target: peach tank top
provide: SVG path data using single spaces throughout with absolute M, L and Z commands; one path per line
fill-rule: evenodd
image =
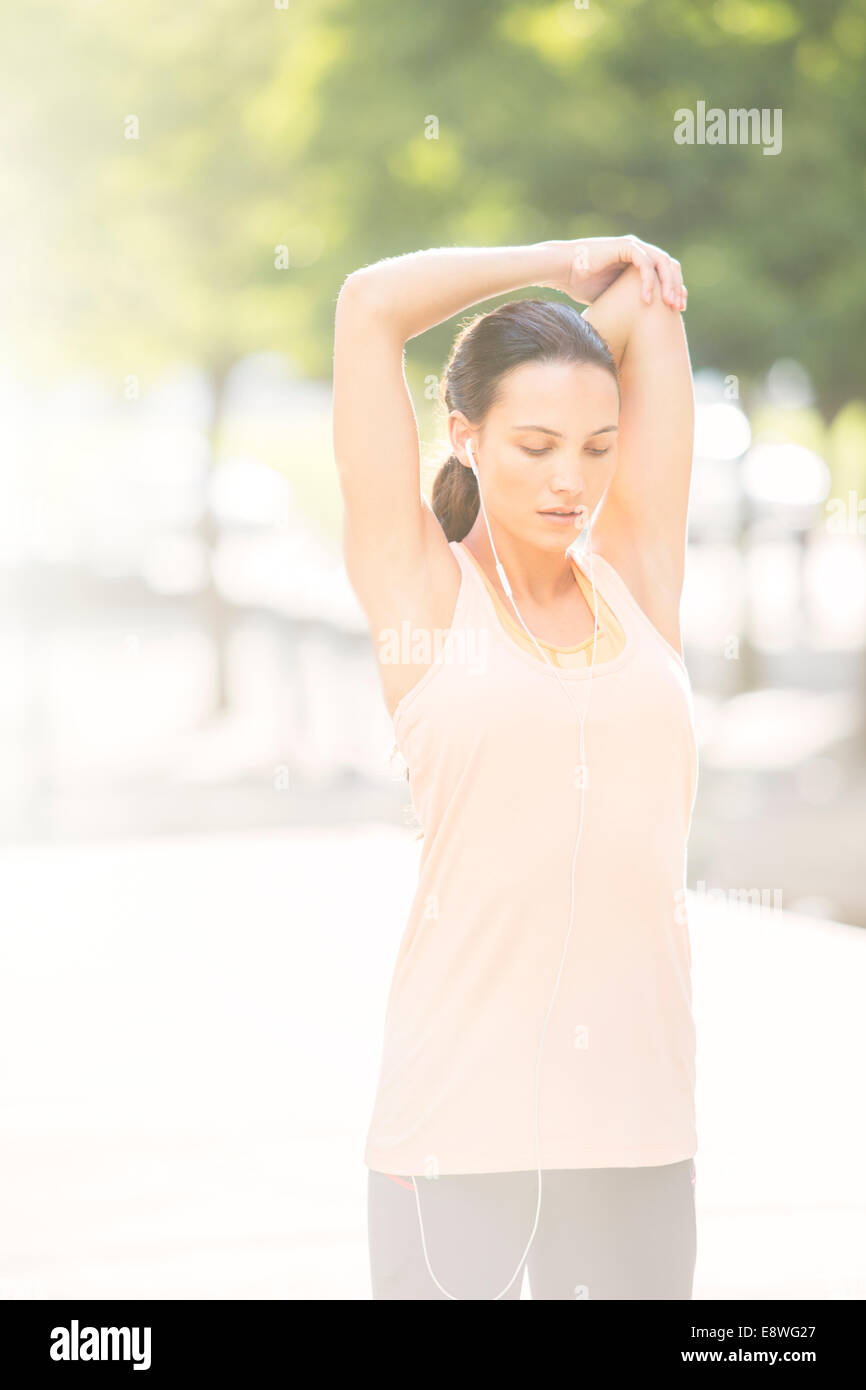
M 553 672 L 517 623 L 525 648 L 505 621 L 505 609 L 471 552 L 454 541 L 461 582 L 452 624 L 435 660 L 393 712 L 396 743 L 408 767 L 412 804 L 424 833 L 417 886 L 397 954 L 386 1010 L 381 1064 L 364 1157 L 369 1169 L 402 1176 L 535 1170 L 535 1085 L 538 1048 L 568 929 L 572 863 L 580 813 L 578 710 L 586 709 L 583 832 L 574 872 L 574 922 L 542 1053 L 539 1094 L 540 1162 L 545 1169 L 669 1164 L 696 1154 L 695 1057 L 689 930 L 685 900 L 687 845 L 699 773 L 691 688 L 684 662 L 646 616 L 615 569 L 598 554 L 592 560 L 607 659 L 600 662 L 601 633 L 591 680 L 587 661 Z M 569 549 L 577 581 L 591 603 L 589 560 Z

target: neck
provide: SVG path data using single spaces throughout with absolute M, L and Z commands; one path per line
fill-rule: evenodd
M 561 548 L 549 549 L 532 544 L 508 531 L 491 518 L 491 526 L 496 552 L 508 578 L 517 604 L 523 599 L 539 607 L 548 606 L 574 589 L 575 580 L 572 561 L 565 551 L 579 533 L 562 537 Z M 493 583 L 499 588 L 499 579 L 495 567 L 496 562 L 481 509 L 463 543 L 488 573 Z

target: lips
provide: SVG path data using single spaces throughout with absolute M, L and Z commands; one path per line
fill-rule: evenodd
M 541 511 L 540 514 L 563 523 L 570 522 L 575 525 L 584 526 L 588 519 L 588 510 L 583 504 L 577 507 L 565 512 L 558 511 L 553 509 Z

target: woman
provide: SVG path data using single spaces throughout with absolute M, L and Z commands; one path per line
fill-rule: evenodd
M 693 390 L 681 311 L 687 302 L 678 261 L 631 235 L 490 249 L 432 249 L 381 262 L 350 274 L 338 298 L 335 339 L 335 451 L 345 508 L 344 553 L 347 571 L 376 641 L 383 689 L 424 836 L 418 885 L 392 977 L 376 1102 L 367 1139 L 369 1241 L 374 1298 L 518 1298 L 525 1264 L 533 1299 L 691 1299 L 696 1247 L 694 1201 L 694 1051 L 688 923 L 684 904 L 686 849 L 697 780 L 697 750 L 679 627 L 693 436 Z M 432 510 L 421 494 L 419 440 L 402 366 L 405 342 L 481 300 L 531 286 L 564 291 L 584 312 L 561 300 L 517 299 L 475 319 L 458 334 L 441 388 L 453 453 L 435 479 Z

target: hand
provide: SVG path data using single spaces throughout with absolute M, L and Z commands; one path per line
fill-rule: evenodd
M 641 276 L 643 300 L 648 303 L 652 301 L 655 285 L 659 283 L 663 300 L 673 308 L 685 311 L 688 292 L 683 284 L 680 263 L 658 247 L 631 235 L 620 237 L 597 237 L 557 243 L 563 249 L 560 277 L 552 283 L 553 287 L 563 291 L 580 303 L 590 304 L 619 277 L 629 264 L 635 265 Z

